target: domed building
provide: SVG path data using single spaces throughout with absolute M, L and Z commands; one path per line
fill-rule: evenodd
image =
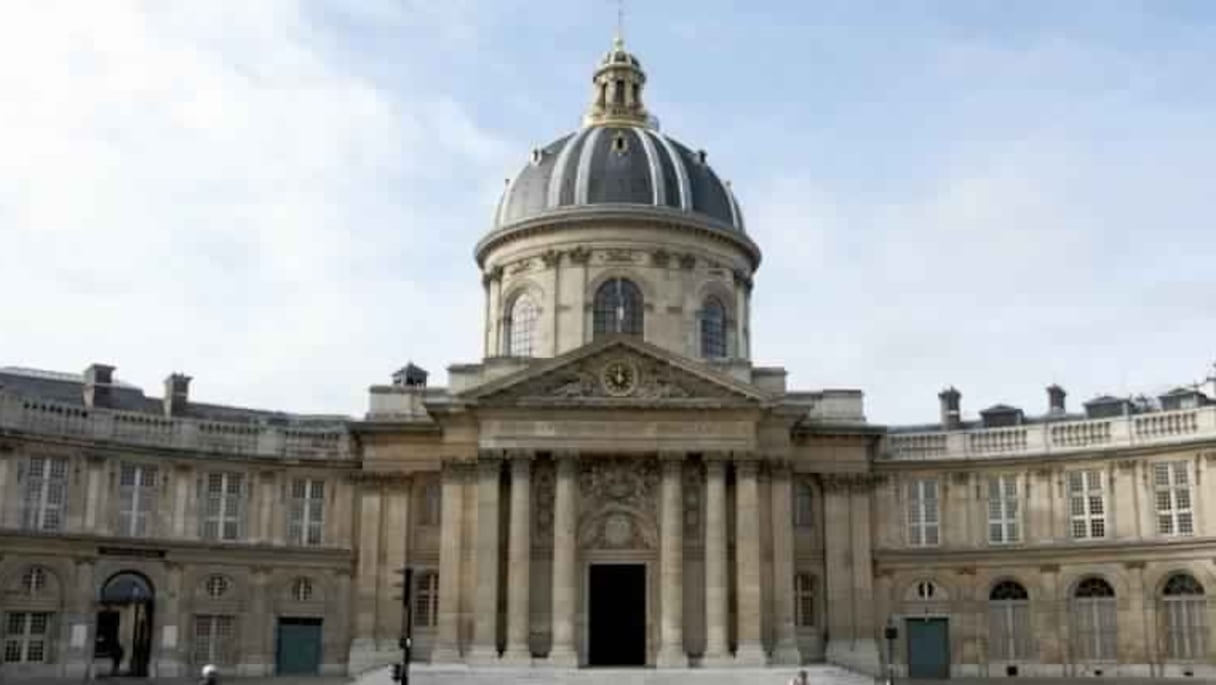
M 914 678 L 1041 676 L 1215 677 L 1216 648 L 1209 594 L 1216 586 L 1216 509 L 1203 498 L 1216 469 L 1216 406 L 1198 386 L 1184 386 L 1154 398 L 1099 397 L 1070 412 L 1064 390 L 1053 383 L 1042 415 L 999 403 L 966 418 L 956 388 L 939 393 L 940 422 L 916 427 L 868 423 L 858 390 L 791 391 L 783 369 L 751 361 L 751 297 L 761 258 L 730 185 L 710 166 L 708 154 L 663 134 L 643 104 L 647 74 L 619 39 L 594 69 L 592 98 L 581 128 L 522 156 L 474 253 L 485 294 L 482 360 L 449 366 L 447 387 L 432 387 L 426 371 L 410 363 L 371 390 L 365 417 L 305 416 L 192 400 L 189 375 L 170 373 L 160 398 L 119 380 L 112 365 L 91 364 L 82 375 L 0 366 L 0 678 L 182 677 L 212 663 L 225 675 L 363 674 L 409 658 L 413 682 L 780 682 L 805 666 L 816 683 L 864 683 L 883 671 Z

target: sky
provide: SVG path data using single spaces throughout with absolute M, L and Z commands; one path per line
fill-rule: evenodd
M 609 0 L 161 0 L 39 1 L 7 3 L 0 41 L 0 364 L 78 372 L 93 361 L 114 364 L 117 376 L 157 394 L 170 371 L 189 373 L 197 400 L 305 412 L 362 415 L 368 390 L 410 360 L 432 371 L 432 385 L 445 384 L 447 364 L 478 361 L 483 297 L 471 247 L 486 231 L 503 182 L 526 164 L 529 151 L 576 128 L 590 93 L 591 68 L 611 43 L 617 6 Z M 791 389 L 861 388 L 870 421 L 889 424 L 932 422 L 943 386 L 961 390 L 965 416 L 1002 401 L 1041 414 L 1051 382 L 1068 389 L 1070 409 L 1098 394 L 1152 393 L 1203 379 L 1216 359 L 1216 164 L 1216 4 L 1204 0 L 790 1 L 671 0 L 627 3 L 624 37 L 648 71 L 647 104 L 668 134 L 708 153 L 711 165 L 734 185 L 752 237 L 765 252 L 754 290 L 753 360 L 788 368 Z

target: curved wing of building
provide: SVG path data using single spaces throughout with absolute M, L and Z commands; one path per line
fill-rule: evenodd
M 710 166 L 708 154 L 662 133 L 643 104 L 646 73 L 619 39 L 594 69 L 592 100 L 580 128 L 522 156 L 474 253 L 484 290 L 483 359 L 450 367 L 447 387 L 430 387 L 426 371 L 410 363 L 372 391 L 365 418 L 321 417 L 199 403 L 189 397 L 189 376 L 171 374 L 160 398 L 117 380 L 113 367 L 94 363 L 82 375 L 0 368 L 0 662 L 5 679 L 107 674 L 178 678 L 208 663 L 229 675 L 356 673 L 399 661 L 404 636 L 422 678 L 501 679 L 507 666 L 538 682 L 587 665 L 681 670 L 698 682 L 734 682 L 719 666 L 779 669 L 826 661 L 873 675 L 884 667 L 911 676 L 1216 676 L 1207 590 L 1215 588 L 1216 510 L 1202 496 L 1216 460 L 1216 407 L 1195 388 L 1181 388 L 1149 401 L 1101 396 L 1070 414 L 1062 388 L 1049 387 L 1049 410 L 1040 417 L 1000 404 L 967 419 L 955 388 L 941 392 L 941 421 L 930 426 L 884 427 L 867 422 L 859 390 L 788 390 L 784 369 L 753 364 L 750 325 L 754 278 L 762 260 L 730 185 Z M 823 668 L 815 678 L 844 682 L 846 672 Z

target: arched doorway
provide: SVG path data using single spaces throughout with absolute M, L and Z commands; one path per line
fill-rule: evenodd
M 155 595 L 151 584 L 144 575 L 132 571 L 123 571 L 109 578 L 100 591 L 95 646 L 95 658 L 110 660 L 112 667 L 111 675 L 148 676 L 151 651 L 154 603 Z

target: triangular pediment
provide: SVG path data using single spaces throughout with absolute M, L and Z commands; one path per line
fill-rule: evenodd
M 605 405 L 609 406 L 656 405 L 678 406 L 760 404 L 774 399 L 761 390 L 698 362 L 632 338 L 622 336 L 593 343 L 556 358 L 540 362 L 529 368 L 470 389 L 461 394 L 461 399 L 483 405 Z

